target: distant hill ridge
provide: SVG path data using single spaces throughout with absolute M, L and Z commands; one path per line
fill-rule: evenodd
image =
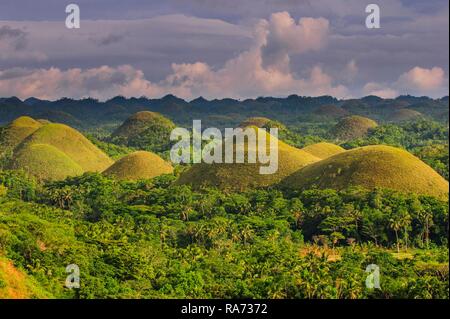
M 65 98 L 54 101 L 49 101 L 32 98 L 23 101 L 15 97 L 7 98 L 0 98 L 0 124 L 6 124 L 18 117 L 26 115 L 35 118 L 49 118 L 54 121 L 74 126 L 78 128 L 94 126 L 103 123 L 122 122 L 133 114 L 142 111 L 158 112 L 178 124 L 185 125 L 191 123 L 193 119 L 204 119 L 215 116 L 240 116 L 236 124 L 250 117 L 267 117 L 287 124 L 296 118 L 310 114 L 315 116 L 320 115 L 331 119 L 349 114 L 361 115 L 377 120 L 384 119 L 388 120 L 391 113 L 400 107 L 417 111 L 428 117 L 441 121 L 447 121 L 443 115 L 448 114 L 449 102 L 448 97 L 433 99 L 426 97 L 400 96 L 395 99 L 384 99 L 370 96 L 359 99 L 345 100 L 339 100 L 330 96 L 308 97 L 292 95 L 285 98 L 269 97 L 241 100 L 227 98 L 209 100 L 202 98 L 194 99 L 190 102 L 172 95 L 168 95 L 160 99 L 115 97 L 103 102 L 90 98 L 78 100 Z M 212 121 L 210 126 L 220 123 Z

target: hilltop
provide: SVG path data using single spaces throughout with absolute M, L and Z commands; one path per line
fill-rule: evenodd
M 191 185 L 195 190 L 205 186 L 212 186 L 227 191 L 239 191 L 248 189 L 254 187 L 261 187 L 274 185 L 290 174 L 309 164 L 320 160 L 320 159 L 304 151 L 288 145 L 282 141 L 278 141 L 278 171 L 273 174 L 260 174 L 259 168 L 264 165 L 259 162 L 253 163 L 247 163 L 248 153 L 246 144 L 235 144 L 234 158 L 237 150 L 241 149 L 245 149 L 245 155 L 246 163 L 217 163 L 211 164 L 203 163 L 195 164 L 188 170 L 180 176 L 176 183 L 180 185 L 184 184 Z M 266 133 L 266 149 L 267 155 L 270 151 L 269 144 L 270 138 L 276 139 L 268 133 Z M 256 132 L 260 130 L 257 128 L 253 127 Z
M 313 112 L 316 116 L 328 118 L 335 119 L 341 118 L 349 115 L 349 112 L 346 110 L 333 104 L 326 104 L 328 105 L 323 105 L 319 107 Z
M 343 189 L 351 186 L 360 186 L 370 189 L 381 187 L 407 192 L 430 195 L 444 199 L 448 199 L 448 182 L 421 160 L 404 150 L 388 146 L 376 145 L 378 146 L 367 146 L 354 149 L 338 154 L 321 161 L 314 163 L 299 170 L 288 177 L 281 183 L 281 187 L 294 190 L 307 189 L 314 187 L 323 188 Z
M 332 130 L 331 133 L 334 137 L 340 140 L 349 140 L 365 136 L 369 130 L 369 129 L 373 128 L 377 126 L 376 122 L 368 118 L 356 115 L 355 115 L 344 118 L 338 122 Z
M 170 143 L 170 133 L 175 128 L 175 124 L 170 120 L 158 113 L 147 111 L 143 111 L 135 114 L 130 117 L 119 127 L 111 134 L 111 141 L 117 144 L 123 144 L 129 146 L 147 150 L 162 151 L 167 150 Z
M 271 128 L 278 128 L 279 131 L 286 131 L 286 126 L 283 124 L 277 121 L 264 117 L 250 117 L 243 121 L 238 126 L 242 128 L 251 127 L 265 128 L 267 131 Z
M 25 152 L 31 145 L 38 144 L 47 144 L 52 146 L 62 152 L 81 167 L 85 171 L 99 172 L 104 170 L 114 162 L 110 158 L 95 146 L 85 137 L 81 133 L 74 129 L 63 124 L 50 123 L 41 127 L 23 141 L 21 145 L 18 146 L 17 152 Z
M 412 120 L 419 118 L 423 116 L 420 112 L 410 109 L 405 108 L 401 108 L 393 112 L 393 113 L 390 118 L 390 121 L 397 122 L 407 121 Z
M 341 153 L 345 151 L 346 150 L 337 145 L 330 143 L 325 142 L 321 142 L 304 147 L 302 150 L 312 155 L 321 159 L 324 159 L 337 154 Z
M 67 155 L 53 146 L 48 144 L 28 144 L 18 150 L 15 154 L 8 168 L 11 169 L 22 169 L 39 180 L 45 180 L 49 181 L 62 180 L 70 176 L 75 176 L 83 174 L 83 169 Z
M 130 180 L 149 179 L 164 174 L 168 174 L 173 172 L 173 167 L 156 154 L 144 151 L 139 151 L 128 155 L 120 159 L 105 171 L 104 174 L 108 176 L 112 176 L 120 180 Z
M 3 129 L 0 138 L 0 151 L 8 149 L 14 149 L 18 145 L 26 138 L 40 128 L 43 124 L 37 121 L 30 117 L 26 116 L 21 116 L 13 121 Z

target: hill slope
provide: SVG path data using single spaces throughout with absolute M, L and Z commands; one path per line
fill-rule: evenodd
M 355 115 L 344 118 L 336 124 L 336 126 L 331 130 L 332 135 L 338 139 L 343 140 L 350 140 L 356 138 L 362 137 L 367 134 L 368 130 L 377 126 L 376 122 L 368 118 L 360 116 Z
M 341 153 L 301 169 L 285 179 L 280 185 L 282 188 L 295 189 L 305 189 L 313 187 L 343 189 L 352 186 L 360 186 L 370 189 L 377 187 L 388 188 L 406 192 L 431 195 L 444 199 L 448 199 L 448 182 L 437 173 L 433 169 L 411 154 L 404 150 L 388 146 L 377 145 L 358 148 Z
M 80 133 L 74 129 L 63 124 L 56 124 L 52 123 L 43 126 L 37 130 L 31 135 L 24 140 L 17 150 L 19 153 L 21 148 L 26 148 L 34 144 L 47 144 L 52 146 L 64 153 L 85 171 L 103 171 L 113 163 L 111 159 L 95 146 L 85 137 Z
M 149 179 L 164 174 L 168 174 L 173 172 L 172 166 L 157 155 L 149 152 L 142 151 L 138 151 L 124 157 L 119 160 L 106 170 L 104 174 L 109 176 L 113 176 L 121 180 L 130 180 Z
M 3 129 L 0 138 L 0 151 L 8 149 L 13 149 L 29 136 L 42 126 L 42 124 L 30 117 L 26 116 L 21 116 L 13 121 L 7 126 Z
M 341 147 L 337 145 L 331 143 L 321 142 L 304 147 L 302 150 L 308 153 L 321 159 L 324 159 L 337 154 L 344 152 L 346 150 Z
M 8 168 L 11 169 L 22 169 L 39 180 L 48 180 L 52 181 L 57 180 L 62 180 L 69 176 L 75 176 L 83 174 L 83 170 L 80 166 L 64 153 L 52 145 L 44 144 L 28 144 L 15 153 L 11 163 Z
M 147 111 L 143 111 L 135 114 L 130 117 L 118 128 L 111 134 L 111 141 L 118 144 L 123 144 L 130 146 L 148 150 L 161 151 L 167 150 L 170 143 L 170 133 L 175 128 L 175 124 L 165 117 L 158 113 Z
M 286 129 L 285 125 L 277 121 L 275 121 L 265 117 L 250 117 L 245 120 L 239 124 L 240 129 L 241 128 L 252 127 L 252 126 L 260 128 L 264 128 L 268 130 L 271 128 L 277 128 L 281 131 Z
M 390 121 L 397 122 L 407 121 L 415 119 L 423 116 L 420 112 L 410 109 L 403 108 L 395 111 L 393 113 L 390 118 Z
M 215 187 L 227 191 L 239 191 L 254 187 L 261 187 L 273 185 L 277 183 L 287 176 L 304 166 L 317 161 L 320 159 L 304 151 L 285 144 L 284 142 L 278 141 L 278 169 L 276 173 L 272 174 L 260 174 L 260 167 L 269 165 L 258 161 L 255 163 L 248 163 L 248 159 L 247 144 L 235 144 L 234 157 L 235 158 L 237 150 L 244 150 L 245 163 L 215 163 L 211 164 L 203 163 L 193 165 L 190 169 L 181 175 L 176 184 L 182 184 L 191 185 L 194 189 L 198 189 L 204 186 L 211 187 Z M 270 134 L 266 133 L 266 155 L 271 151 L 269 146 Z M 257 129 L 253 127 L 257 132 Z
M 344 117 L 349 115 L 348 111 L 342 108 L 332 104 L 326 104 L 328 105 L 323 105 L 317 108 L 313 113 L 313 114 L 317 116 L 322 117 L 333 119 L 336 119 Z
M 19 299 L 42 298 L 47 298 L 51 297 L 48 293 L 43 290 L 41 286 L 40 288 L 37 283 L 25 273 L 14 266 L 11 260 L 7 259 L 4 257 L 0 256 L 0 299 Z

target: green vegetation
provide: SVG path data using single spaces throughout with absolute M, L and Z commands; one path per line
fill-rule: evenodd
M 252 117 L 245 120 L 239 124 L 239 127 L 243 128 L 250 127 L 255 126 L 253 127 L 263 128 L 269 131 L 271 127 L 272 128 L 278 128 L 280 132 L 281 131 L 286 130 L 286 128 L 282 123 L 263 117 Z
M 26 299 L 47 298 L 51 297 L 37 284 L 35 280 L 22 271 L 16 268 L 11 261 L 5 258 L 0 255 L 0 299 Z
M 303 148 L 302 150 L 312 155 L 321 159 L 324 159 L 337 154 L 344 152 L 346 150 L 341 147 L 337 145 L 330 143 L 323 142 L 319 143 L 313 144 Z
M 104 172 L 105 175 L 112 176 L 121 180 L 131 180 L 148 179 L 165 174 L 169 174 L 173 172 L 172 166 L 157 155 L 146 151 L 138 151 L 124 157 L 119 160 L 110 167 Z
M 420 194 L 426 194 L 438 197 L 442 199 L 448 199 L 448 182 L 438 174 L 430 167 L 408 152 L 394 147 L 378 145 L 379 146 L 368 146 L 354 149 L 335 155 L 316 163 L 309 165 L 286 178 L 282 183 L 282 187 L 293 189 L 307 189 L 312 187 L 342 189 L 352 186 L 360 186 L 370 189 L 381 187 Z
M 213 188 L 194 193 L 188 187 L 171 185 L 175 177 L 163 176 L 150 181 L 122 182 L 92 173 L 48 184 L 35 189 L 35 198 L 23 203 L 10 192 L 0 200 L 0 251 L 41 288 L 47 296 L 63 298 L 448 298 L 448 204 L 433 197 L 410 195 L 379 189 L 368 191 L 360 189 L 332 190 L 307 190 L 297 193 L 284 194 L 275 190 L 251 190 L 242 193 L 225 194 Z M 64 289 L 65 267 L 75 262 L 81 269 L 81 289 Z M 380 267 L 381 290 L 365 288 L 366 266 L 374 263 Z
M 134 152 L 135 150 L 136 149 L 132 148 L 122 145 L 118 145 L 101 140 L 93 136 L 94 135 L 87 134 L 86 137 L 97 147 L 107 155 L 114 160 L 117 160 L 121 158 Z
M 337 123 L 332 132 L 333 136 L 340 140 L 349 140 L 365 136 L 369 130 L 376 127 L 377 123 L 371 119 L 360 116 L 355 115 L 353 116 L 347 117 L 343 119 Z
M 255 163 L 248 163 L 248 147 L 247 143 L 237 144 L 234 140 L 234 153 L 233 157 L 236 158 L 236 151 L 239 150 L 244 152 L 245 163 L 225 163 L 225 155 L 222 151 L 222 163 L 207 164 L 207 163 L 194 164 L 191 168 L 181 175 L 177 183 L 181 185 L 190 185 L 196 189 L 208 186 L 216 187 L 223 190 L 230 191 L 240 191 L 256 187 L 264 187 L 276 184 L 284 178 L 301 168 L 320 159 L 304 151 L 288 145 L 281 141 L 278 141 L 278 169 L 276 173 L 272 174 L 260 174 L 260 168 L 269 164 L 259 162 L 257 159 Z M 266 154 L 270 154 L 270 140 L 275 138 L 266 132 Z M 254 127 L 255 133 L 258 136 L 259 129 Z
M 161 152 L 168 149 L 170 144 L 170 133 L 175 127 L 174 123 L 160 114 L 154 112 L 145 111 L 139 112 L 130 117 L 118 128 L 112 133 L 110 140 L 112 143 L 125 145 L 143 150 L 158 152 Z
M 396 110 L 392 115 L 390 119 L 391 121 L 396 122 L 400 122 L 414 120 L 423 116 L 420 112 L 411 109 L 407 109 L 403 108 L 402 109 Z
M 66 125 L 50 123 L 40 128 L 27 138 L 23 142 L 17 150 L 25 149 L 31 145 L 36 144 L 47 144 L 53 146 L 65 154 L 76 163 L 85 171 L 102 171 L 111 165 L 113 161 L 95 146 L 86 138 L 82 134 Z
M 43 125 L 40 122 L 36 121 L 30 117 L 26 116 L 21 116 L 15 120 L 5 127 L 0 129 L 0 161 L 7 162 L 12 155 L 12 151 L 26 138 L 33 133 Z
M 406 122 L 400 125 L 388 124 L 381 125 L 369 131 L 367 137 L 353 140 L 342 145 L 346 148 L 353 148 L 361 146 L 384 144 L 403 148 L 417 156 L 431 166 L 445 178 L 448 180 L 448 126 L 435 122 L 421 119 L 416 121 Z
M 391 100 L 373 97 L 339 101 L 330 97 L 311 98 L 294 96 L 286 98 L 263 98 L 241 101 L 229 99 L 209 101 L 202 99 L 187 102 L 172 96 L 154 100 L 116 98 L 104 103 L 91 99 L 80 100 L 42 101 L 33 106 L 11 108 L 0 99 L 0 117 L 5 122 L 26 113 L 40 119 L 42 114 L 54 115 L 64 122 L 73 122 L 88 138 L 68 126 L 22 117 L 0 129 L 0 298 L 444 298 L 449 299 L 448 234 L 448 125 L 443 115 L 448 113 L 448 98 L 438 99 L 403 97 Z M 200 164 L 171 166 L 163 160 L 171 146 L 168 136 L 174 125 L 166 116 L 181 124 L 191 125 L 193 119 L 203 119 L 208 126 L 279 128 L 279 171 L 273 175 L 260 175 L 259 168 L 268 164 Z M 81 289 L 65 289 L 64 284 L 67 274 L 64 267 L 77 263 L 81 272 Z M 379 265 L 381 289 L 366 289 L 366 267 L 371 264 Z M 247 149 L 247 143 L 237 143 L 234 150 Z M 362 116 L 375 119 L 380 125 L 376 125 Z M 111 132 L 130 116 L 112 136 Z M 342 130 L 337 139 L 335 126 Z
M 15 153 L 14 157 L 9 166 L 10 169 L 21 169 L 30 175 L 35 177 L 39 180 L 62 180 L 69 176 L 74 176 L 83 174 L 83 170 L 80 166 L 64 153 L 53 146 L 46 144 L 31 144 L 21 148 Z
M 342 108 L 332 104 L 327 104 L 319 107 L 313 112 L 315 121 L 316 120 L 326 120 L 339 119 L 346 116 L 350 115 L 350 114 L 347 110 L 343 109 Z

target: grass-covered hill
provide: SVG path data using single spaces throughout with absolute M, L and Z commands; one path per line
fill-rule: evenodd
M 44 290 L 32 276 L 30 276 L 22 270 L 18 269 L 15 266 L 12 261 L 0 255 L 0 299 L 25 299 L 48 298 L 52 296 Z
M 317 108 L 317 109 L 312 113 L 318 117 L 323 118 L 338 119 L 349 115 L 350 113 L 346 110 L 333 104 L 326 104 L 328 105 L 323 105 Z
M 346 117 L 339 121 L 331 131 L 331 134 L 336 138 L 340 140 L 349 140 L 365 136 L 369 130 L 369 129 L 374 128 L 378 125 L 376 122 L 368 118 L 356 115 Z
M 144 151 L 138 151 L 121 158 L 104 172 L 105 175 L 114 177 L 120 180 L 131 180 L 148 179 L 165 174 L 173 173 L 173 167 L 156 154 Z
M 37 121 L 30 117 L 26 116 L 22 116 L 11 122 L 11 123 L 1 130 L 0 139 L 0 153 L 8 149 L 14 149 L 18 145 L 26 138 L 40 128 L 43 124 Z
M 337 154 L 341 153 L 345 151 L 342 147 L 331 143 L 323 142 L 319 142 L 321 143 L 312 144 L 305 147 L 302 150 L 312 155 L 321 159 L 324 159 Z
M 419 159 L 408 152 L 401 149 L 388 146 L 376 145 L 378 146 L 367 146 L 354 149 L 332 156 L 324 160 L 309 165 L 299 170 L 288 177 L 281 183 L 281 187 L 294 190 L 308 189 L 314 187 L 323 188 L 342 189 L 352 186 L 360 186 L 370 189 L 377 187 L 392 189 L 405 192 L 430 195 L 443 199 L 448 199 L 448 182 L 430 167 Z
M 113 164 L 112 160 L 78 131 L 63 124 L 52 123 L 46 120 L 34 120 L 33 118 L 24 116 L 16 119 L 0 130 L 0 137 L 1 141 L 0 154 L 0 168 L 16 170 L 22 170 L 39 180 L 46 181 L 61 180 L 67 177 L 79 175 L 89 171 L 96 172 L 101 172 Z
M 285 125 L 278 121 L 269 119 L 270 118 L 262 117 L 250 117 L 241 122 L 239 125 L 240 128 L 254 127 L 263 128 L 267 130 L 268 131 L 272 128 L 277 128 L 279 132 L 287 133 L 288 131 Z
M 264 117 L 252 117 L 245 120 L 240 123 L 239 127 L 245 128 L 246 127 L 253 126 L 261 128 L 266 127 L 264 126 L 272 121 L 268 118 Z
M 420 112 L 410 109 L 404 108 L 400 108 L 402 109 L 395 110 L 390 117 L 390 121 L 397 122 L 408 121 L 413 120 L 419 118 L 423 116 Z
M 7 168 L 14 170 L 15 169 L 22 169 L 39 180 L 45 180 L 49 181 L 62 180 L 67 177 L 81 175 L 84 171 L 79 165 L 63 152 L 51 145 L 47 144 L 29 144 L 20 148 L 14 155 L 11 162 Z
M 176 184 L 179 185 L 185 184 L 190 185 L 196 189 L 207 186 L 217 187 L 217 188 L 228 191 L 239 191 L 254 188 L 270 186 L 277 183 L 287 176 L 301 168 L 320 159 L 304 151 L 288 145 L 282 141 L 278 141 L 278 171 L 273 174 L 260 174 L 260 167 L 269 165 L 267 164 L 261 164 L 258 160 L 254 163 L 247 163 L 248 156 L 246 143 L 238 144 L 234 143 L 234 159 L 237 150 L 243 149 L 245 153 L 245 163 L 220 163 L 208 164 L 204 163 L 196 164 L 182 174 Z M 266 132 L 266 151 L 267 155 L 271 151 L 269 141 L 276 138 Z M 250 127 L 247 129 L 253 129 L 257 132 L 261 131 L 255 127 Z
M 130 117 L 119 127 L 112 133 L 110 141 L 116 143 L 147 150 L 160 151 L 167 150 L 170 143 L 170 133 L 175 128 L 175 124 L 170 120 L 158 113 L 147 111 L 143 111 L 135 114 Z
M 63 124 L 50 123 L 41 127 L 23 141 L 21 145 L 20 144 L 15 152 L 23 152 L 27 149 L 29 150 L 31 145 L 40 144 L 47 144 L 52 146 L 62 152 L 66 155 L 83 169 L 83 171 L 101 172 L 113 164 L 113 161 L 78 131 L 70 127 Z

